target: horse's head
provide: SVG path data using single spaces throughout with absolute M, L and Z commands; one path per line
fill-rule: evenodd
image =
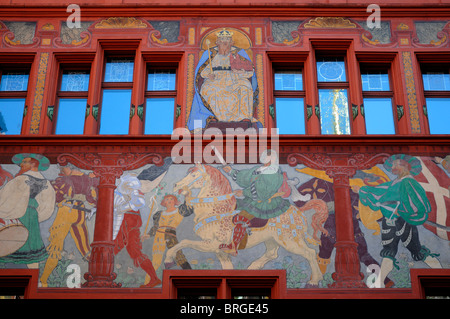
M 173 191 L 180 193 L 185 192 L 191 189 L 195 189 L 202 188 L 207 185 L 209 185 L 210 177 L 207 171 L 205 166 L 197 162 L 194 167 L 190 168 L 187 175 L 181 180 L 174 185 Z
M 184 195 L 189 206 L 193 205 L 195 208 L 194 212 L 197 219 L 206 216 L 220 214 L 228 212 L 232 212 L 235 208 L 236 200 L 234 196 L 228 197 L 218 200 L 217 197 L 224 195 L 229 195 L 233 192 L 230 184 L 227 178 L 221 173 L 219 169 L 209 165 L 196 164 L 195 166 L 190 168 L 187 175 L 181 180 L 174 185 L 173 191 Z M 191 189 L 200 189 L 200 193 L 195 197 L 191 203 Z M 208 199 L 208 202 L 201 202 L 201 200 L 197 201 L 199 199 Z

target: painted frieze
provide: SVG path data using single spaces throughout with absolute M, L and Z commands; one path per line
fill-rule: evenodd
M 164 269 L 281 269 L 286 271 L 288 288 L 327 287 L 332 286 L 337 265 L 336 250 L 339 239 L 337 232 L 335 182 L 325 171 L 301 164 L 291 165 L 279 163 L 276 150 L 261 153 L 259 164 L 176 164 L 168 156 L 161 165 L 149 164 L 123 172 L 115 181 L 111 235 L 115 280 L 122 287 L 159 287 Z M 410 268 L 450 268 L 449 242 L 450 172 L 450 158 L 392 154 L 381 163 L 367 169 L 358 170 L 349 179 L 353 235 L 364 283 L 368 287 L 385 287 L 402 288 L 410 286 L 409 272 Z M 98 174 L 64 160 L 52 163 L 43 154 L 16 154 L 10 162 L 1 164 L 2 185 L 0 191 L 0 268 L 40 268 L 40 287 L 79 287 L 83 285 L 83 274 L 88 272 L 94 234 L 105 230 L 96 229 L 96 222 L 100 180 Z

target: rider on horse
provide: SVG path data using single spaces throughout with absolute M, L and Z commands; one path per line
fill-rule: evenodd
M 264 227 L 269 219 L 281 215 L 290 207 L 290 202 L 282 197 L 288 197 L 290 193 L 290 189 L 286 182 L 286 177 L 282 172 L 278 164 L 278 157 L 275 151 L 269 149 L 263 152 L 260 158 L 261 166 L 257 166 L 250 169 L 236 170 L 227 165 L 223 167 L 223 170 L 230 175 L 233 180 L 244 189 L 235 191 L 236 197 L 236 209 L 240 212 L 233 217 L 233 223 L 235 226 L 231 243 L 220 245 L 220 249 L 236 256 L 239 245 L 246 235 L 249 227 Z

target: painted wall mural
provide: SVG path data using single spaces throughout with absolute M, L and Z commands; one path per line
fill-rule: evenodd
M 292 166 L 278 163 L 276 151 L 265 151 L 261 156 L 259 164 L 236 164 L 225 166 L 214 164 L 173 164 L 171 158 L 166 158 L 162 166 L 148 164 L 138 169 L 127 171 L 115 181 L 113 230 L 115 281 L 126 287 L 160 287 L 163 269 L 286 269 L 288 288 L 327 287 L 333 283 L 336 247 L 336 227 L 333 182 L 324 172 L 301 165 Z M 353 228 L 364 281 L 369 287 L 405 288 L 410 286 L 409 272 L 411 268 L 450 268 L 450 216 L 450 156 L 443 158 L 394 154 L 383 163 L 357 173 L 350 179 Z M 99 179 L 90 171 L 65 163 L 52 163 L 42 154 L 17 154 L 7 163 L 1 163 L 0 216 L 0 268 L 39 268 L 41 287 L 73 287 L 81 284 L 73 281 L 75 270 L 82 275 L 87 272 L 95 226 Z

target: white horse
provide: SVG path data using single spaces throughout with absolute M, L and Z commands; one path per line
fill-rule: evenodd
M 221 264 L 223 269 L 234 269 L 229 254 L 219 249 L 219 245 L 231 242 L 234 226 L 232 218 L 235 213 L 236 201 L 229 181 L 218 169 L 208 165 L 196 164 L 183 179 L 174 185 L 174 192 L 179 192 L 185 196 L 186 204 L 194 208 L 194 231 L 202 240 L 195 240 L 184 239 L 167 251 L 165 262 L 167 268 L 173 266 L 175 256 L 178 251 L 185 248 L 190 248 L 203 252 L 215 253 Z M 327 204 L 321 200 L 314 199 L 309 201 L 301 208 L 291 205 L 287 211 L 278 217 L 269 219 L 265 226 L 251 229 L 251 235 L 248 236 L 245 248 L 249 248 L 264 242 L 267 251 L 258 259 L 252 262 L 248 269 L 262 269 L 266 263 L 276 258 L 280 246 L 290 252 L 306 258 L 311 268 L 311 276 L 309 284 L 316 286 L 323 277 L 316 259 L 316 251 L 307 245 L 307 241 L 313 244 L 317 244 L 307 231 L 308 227 L 306 220 L 302 213 L 313 208 L 316 214 L 328 214 Z M 192 189 L 200 189 L 198 197 L 192 197 Z

